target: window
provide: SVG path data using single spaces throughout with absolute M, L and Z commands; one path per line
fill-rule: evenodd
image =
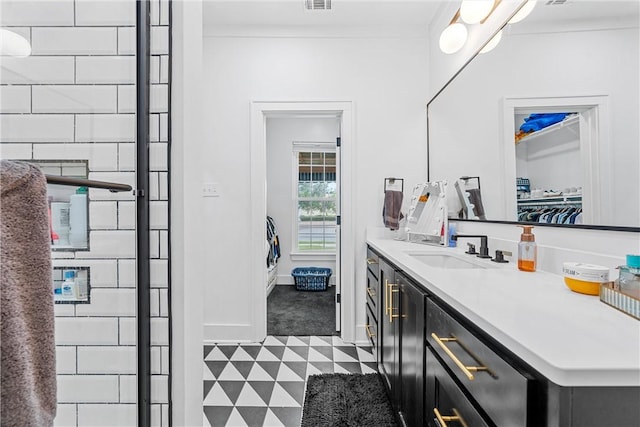
M 295 225 L 293 246 L 300 252 L 335 252 L 336 246 L 337 185 L 336 180 L 336 155 L 334 143 L 294 143 L 294 191 Z

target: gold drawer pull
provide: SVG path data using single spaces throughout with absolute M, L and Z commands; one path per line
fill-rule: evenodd
M 378 261 L 374 259 L 370 258 L 367 258 L 367 265 L 373 265 L 378 264 Z
M 468 427 L 468 426 L 457 410 L 458 409 L 453 408 L 454 416 L 445 416 L 441 415 L 438 409 L 434 407 L 434 412 L 438 421 L 441 427 L 447 427 L 447 421 L 454 421 L 460 423 L 463 427 Z
M 454 354 L 446 345 L 445 342 L 458 342 L 458 338 L 442 338 L 438 337 L 435 333 L 431 333 L 432 337 L 436 342 L 443 350 L 463 372 L 467 376 L 469 380 L 473 380 L 474 376 L 471 372 L 485 371 L 489 371 L 488 367 L 482 366 L 465 366 Z
M 367 291 L 368 295 L 372 298 L 374 298 L 376 297 L 376 293 L 373 288 L 369 288 L 368 286 Z
M 389 280 L 385 279 L 385 298 L 384 296 L 385 302 L 385 315 L 387 315 L 389 311 L 388 298 L 388 288 L 389 286 L 388 281 Z
M 375 337 L 376 336 L 375 334 L 371 332 L 370 327 L 370 325 L 365 325 L 365 326 L 367 333 L 368 337 L 371 338 Z

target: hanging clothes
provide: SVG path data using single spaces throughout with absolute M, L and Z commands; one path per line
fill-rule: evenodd
M 271 216 L 267 216 L 266 220 L 267 232 L 268 253 L 267 256 L 267 267 L 270 267 L 276 264 L 281 255 L 280 248 L 280 244 L 277 232 L 277 228 L 275 222 Z
M 2 427 L 25 426 L 52 426 L 56 411 L 56 376 L 52 266 L 50 248 L 50 231 L 48 217 L 46 177 L 37 167 L 28 163 L 2 160 L 0 166 L 0 256 L 3 264 L 0 270 L 1 304 L 0 326 L 1 332 L 1 423 Z

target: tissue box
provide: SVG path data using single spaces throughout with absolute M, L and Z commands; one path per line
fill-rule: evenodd
M 639 320 L 640 320 L 640 300 L 623 293 L 615 289 L 613 282 L 610 282 L 601 284 L 600 289 L 600 300 L 605 303 Z

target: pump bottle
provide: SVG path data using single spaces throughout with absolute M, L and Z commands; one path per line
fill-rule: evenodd
M 532 272 L 536 271 L 537 257 L 537 246 L 535 242 L 535 237 L 530 230 L 534 227 L 532 226 L 527 225 L 523 226 L 519 226 L 523 228 L 523 232 L 521 235 L 521 239 L 518 245 L 518 269 L 522 271 Z

